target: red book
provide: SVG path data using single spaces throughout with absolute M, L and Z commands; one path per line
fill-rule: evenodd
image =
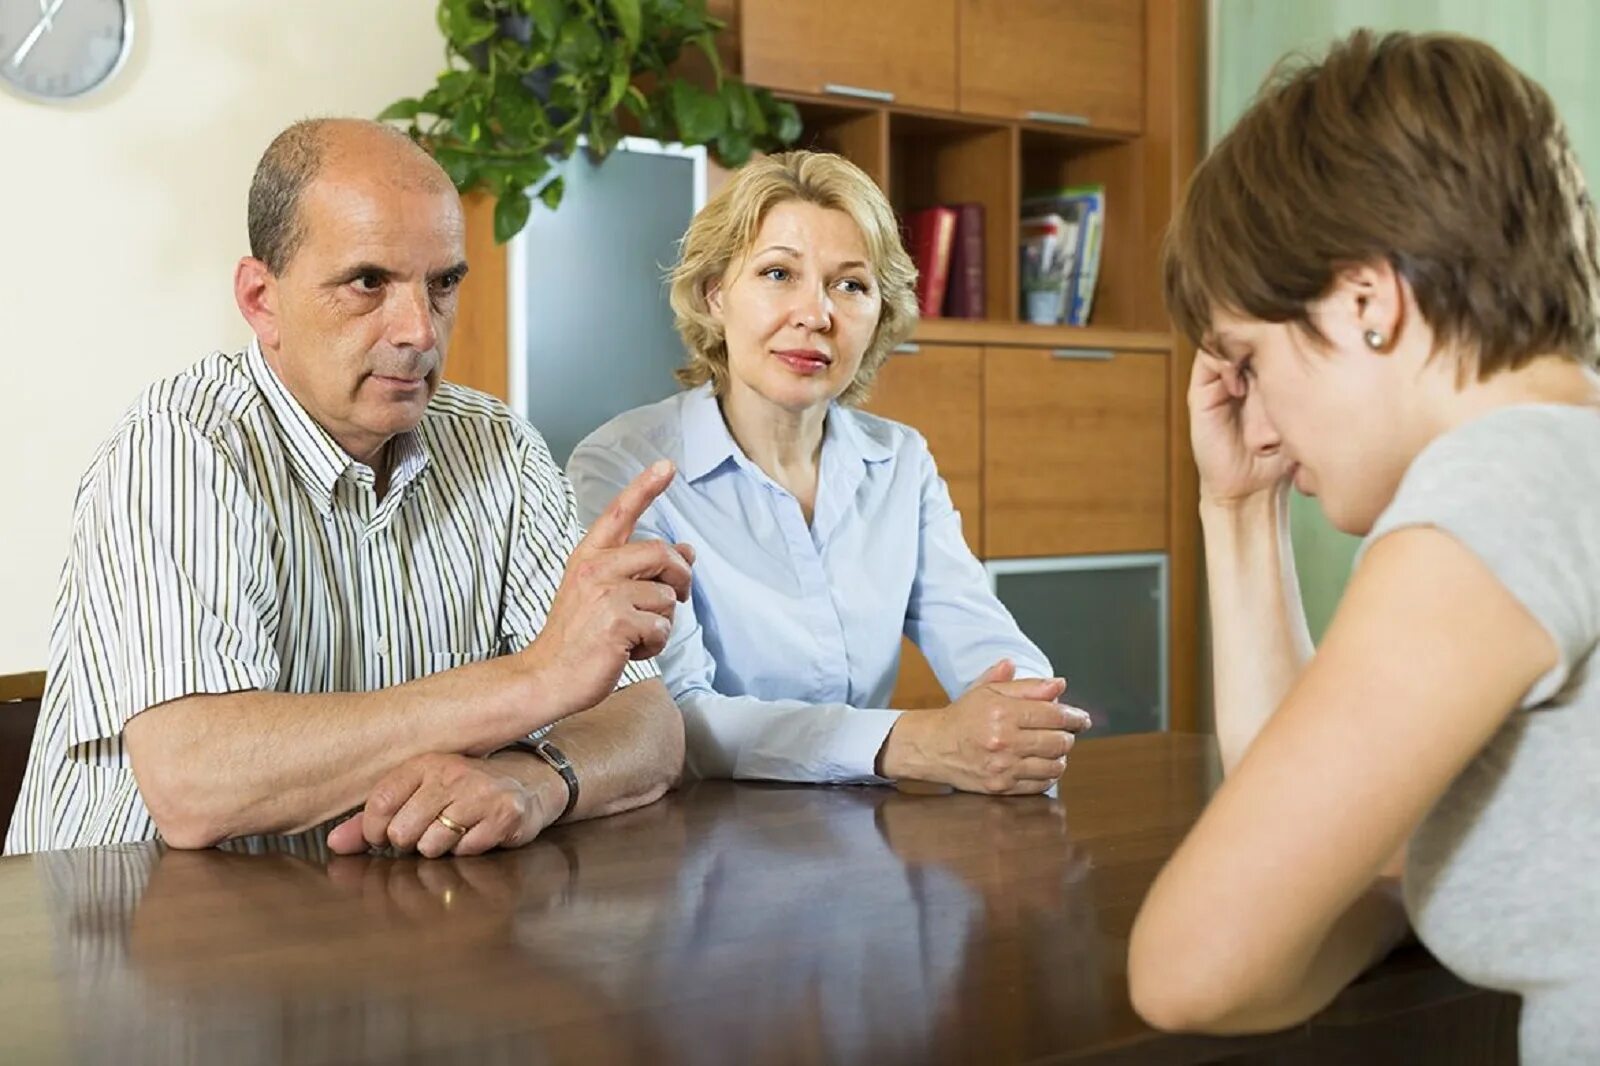
M 943 304 L 949 275 L 950 261 L 958 213 L 950 207 L 936 206 L 912 213 L 908 219 L 911 256 L 918 271 L 917 292 L 920 314 L 925 317 L 938 317 Z
M 944 312 L 947 317 L 967 319 L 981 319 L 985 317 L 985 290 L 986 274 L 984 260 L 984 209 L 981 203 L 952 204 L 957 216 Z

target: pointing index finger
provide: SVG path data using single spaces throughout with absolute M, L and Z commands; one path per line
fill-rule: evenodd
M 639 518 L 649 506 L 669 485 L 675 472 L 673 464 L 668 460 L 662 459 L 643 471 L 624 487 L 593 523 L 584 539 L 585 544 L 600 547 L 620 547 L 629 541 Z

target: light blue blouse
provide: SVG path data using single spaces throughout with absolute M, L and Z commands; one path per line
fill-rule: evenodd
M 637 473 L 663 457 L 675 462 L 679 474 L 641 519 L 635 537 L 692 543 L 696 551 L 691 602 L 679 605 L 668 646 L 659 659 L 663 678 L 685 715 L 688 772 L 696 776 L 816 782 L 881 782 L 873 770 L 877 754 L 900 712 L 886 707 L 898 670 L 902 632 L 918 646 L 953 699 L 1000 657 L 1014 660 L 1018 677 L 1053 675 L 1049 663 L 992 593 L 985 572 L 963 539 L 960 519 L 921 435 L 907 426 L 835 404 L 826 419 L 813 522 L 808 526 L 797 500 L 747 458 L 732 437 L 708 385 L 620 415 L 582 441 L 567 465 L 582 520 L 588 524 Z

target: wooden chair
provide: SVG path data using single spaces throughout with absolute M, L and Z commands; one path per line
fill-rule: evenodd
M 22 780 L 43 694 L 45 673 L 0 676 L 0 838 L 8 828 Z

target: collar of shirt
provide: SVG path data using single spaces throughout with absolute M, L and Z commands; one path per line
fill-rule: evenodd
M 728 428 L 711 387 L 708 383 L 692 390 L 685 396 L 681 412 L 682 452 L 681 475 L 688 482 L 701 480 L 731 461 L 753 473 L 760 473 L 759 468 L 745 455 Z M 837 405 L 830 405 L 824 432 L 824 468 L 829 465 L 830 453 L 835 453 L 840 460 L 870 463 L 887 461 L 895 455 L 892 444 L 860 423 Z
M 893 460 L 895 453 L 892 443 L 849 409 L 832 404 L 826 417 L 817 500 L 812 527 L 813 536 L 821 543 L 846 510 L 869 465 Z M 747 456 L 732 436 L 709 384 L 694 389 L 685 397 L 681 411 L 682 453 L 681 475 L 690 484 L 704 480 L 730 463 L 754 480 L 784 491 Z
M 374 476 L 371 468 L 353 459 L 301 405 L 266 361 L 256 338 L 252 338 L 244 361 L 278 425 L 292 472 L 323 516 L 331 515 L 336 486 L 342 478 L 371 481 Z M 429 464 L 429 451 L 420 433 L 414 429 L 390 439 L 392 472 L 385 503 L 399 499 Z

